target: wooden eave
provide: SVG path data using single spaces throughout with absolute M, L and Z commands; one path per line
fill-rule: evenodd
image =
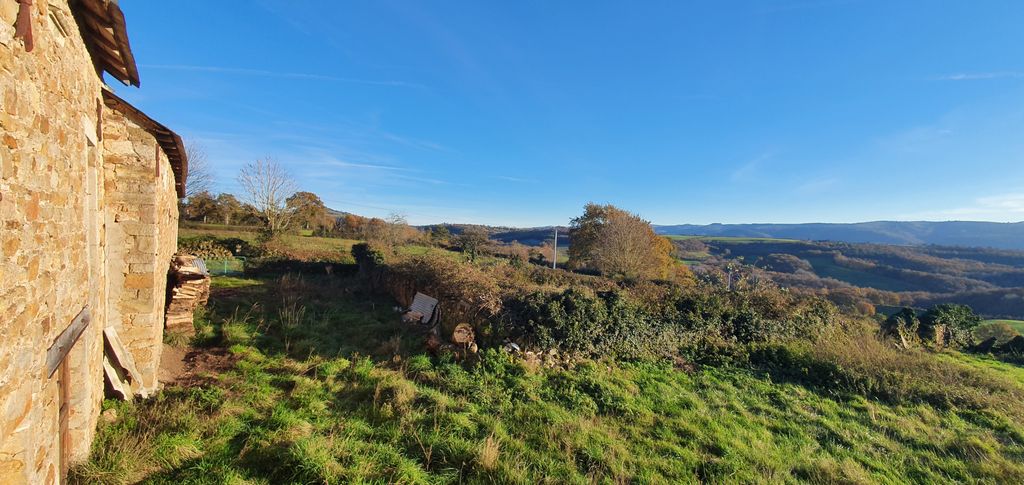
M 168 158 L 175 178 L 175 188 L 179 198 L 185 198 L 185 186 L 188 170 L 188 164 L 187 155 L 181 137 L 162 124 L 154 120 L 138 109 L 109 90 L 104 88 L 102 92 L 104 103 L 108 108 L 118 111 L 149 132 L 155 139 Z
M 106 72 L 126 85 L 140 86 L 139 73 L 130 47 L 123 13 L 115 0 L 72 0 L 70 4 L 83 39 L 97 69 Z

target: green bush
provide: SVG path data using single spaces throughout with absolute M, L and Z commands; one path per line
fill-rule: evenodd
M 912 308 L 905 308 L 889 317 L 882 325 L 882 333 L 900 340 L 900 344 L 906 347 L 922 343 L 931 348 L 946 348 L 961 349 L 973 345 L 975 340 L 974 331 L 983 321 L 969 306 L 953 304 L 941 304 L 932 307 L 921 316 Z
M 608 327 L 615 325 L 609 318 L 607 307 L 601 299 L 578 288 L 571 288 L 553 295 L 537 292 L 520 299 L 510 299 L 505 304 L 506 310 L 501 320 L 505 323 L 501 331 L 509 336 L 541 348 L 558 348 L 562 350 L 587 354 L 594 354 L 600 350 L 602 338 Z

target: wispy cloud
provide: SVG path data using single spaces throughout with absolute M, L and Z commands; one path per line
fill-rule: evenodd
M 829 177 L 827 178 L 823 178 L 811 180 L 804 183 L 797 187 L 797 191 L 803 194 L 815 194 L 820 193 L 832 188 L 840 182 L 840 179 L 836 177 Z
M 1012 193 L 980 198 L 977 201 L 979 205 L 986 208 L 1005 211 L 1011 213 L 1017 213 L 1024 214 L 1024 193 Z
M 402 171 L 416 171 L 408 168 L 394 166 L 382 165 L 367 163 L 357 163 L 334 159 L 325 160 L 321 163 L 331 166 L 345 168 L 357 168 L 377 170 Z
M 904 215 L 903 218 L 960 219 L 993 220 L 997 221 L 1012 222 L 1024 221 L 1024 191 L 976 198 L 971 204 L 949 209 L 930 211 Z
M 774 154 L 769 152 L 765 152 L 750 160 L 733 170 L 730 177 L 735 182 L 737 182 L 749 179 L 758 172 L 765 162 L 774 156 Z
M 386 140 L 422 150 L 439 151 L 445 152 L 450 151 L 442 145 L 428 140 L 424 140 L 398 135 L 384 131 L 378 131 L 379 136 Z
M 981 80 L 1004 79 L 1024 79 L 1024 72 L 1020 71 L 998 71 L 994 72 L 976 72 L 970 73 L 966 72 L 949 74 L 935 77 L 934 80 L 945 81 L 960 81 Z
M 223 67 L 219 66 L 184 65 L 175 64 L 140 64 L 141 68 L 151 69 L 231 74 L 262 77 L 297 79 L 357 84 L 426 89 L 424 85 L 410 82 L 394 80 L 373 80 L 343 77 L 310 73 L 276 71 L 259 69 Z
M 539 181 L 532 179 L 520 178 L 516 177 L 495 175 L 490 177 L 494 179 L 512 182 L 519 183 L 536 183 Z

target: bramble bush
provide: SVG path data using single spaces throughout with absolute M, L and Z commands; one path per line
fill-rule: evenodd
M 692 355 L 707 349 L 755 343 L 780 342 L 814 336 L 840 317 L 836 308 L 825 300 L 788 292 L 766 282 L 737 284 L 735 291 L 710 282 L 682 285 L 666 282 L 616 282 L 598 277 L 534 268 L 516 268 L 508 264 L 478 265 L 441 254 L 393 256 L 387 261 L 369 245 L 354 245 L 352 253 L 363 272 L 378 289 L 386 291 L 406 306 L 417 291 L 436 297 L 442 302 L 441 323 L 451 325 L 465 320 L 476 325 L 481 343 L 495 345 L 507 339 L 540 351 L 552 349 L 584 357 L 604 356 L 629 359 L 671 356 L 683 350 Z

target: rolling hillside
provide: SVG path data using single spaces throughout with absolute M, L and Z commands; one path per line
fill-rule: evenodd
M 913 222 L 878 221 L 850 224 L 817 223 L 799 224 L 744 224 L 672 225 L 654 226 L 657 233 L 667 235 L 683 235 L 778 238 L 837 241 L 855 243 L 874 243 L 904 245 L 923 245 L 930 244 L 952 246 L 987 247 L 1009 249 L 1024 249 L 1024 222 L 1012 223 L 977 222 Z

